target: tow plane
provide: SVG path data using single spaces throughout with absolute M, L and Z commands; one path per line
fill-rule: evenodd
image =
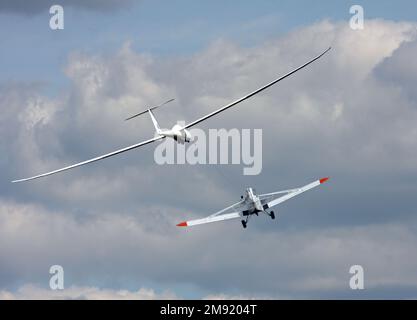
M 145 110 L 126 119 L 126 120 L 130 120 L 148 112 L 155 129 L 155 137 L 138 143 L 88 160 L 56 170 L 23 179 L 13 180 L 12 183 L 27 181 L 44 177 L 71 169 L 107 158 L 129 151 L 166 138 L 172 138 L 178 143 L 183 144 L 192 142 L 193 138 L 188 129 L 234 106 L 252 97 L 304 68 L 320 58 L 330 50 L 330 47 L 317 56 L 302 65 L 282 76 L 276 79 L 254 91 L 208 114 L 198 119 L 183 126 L 176 124 L 170 129 L 161 129 L 156 119 L 153 111 L 165 104 L 172 101 L 173 99 L 167 101 L 160 105 L 149 107 Z
M 245 196 L 241 196 L 241 201 L 204 218 L 186 221 L 176 224 L 180 227 L 186 227 L 239 218 L 241 218 L 242 227 L 246 229 L 249 219 L 254 215 L 258 216 L 260 212 L 274 219 L 276 218 L 274 211 L 270 210 L 271 208 L 292 198 L 316 187 L 326 182 L 329 178 L 327 177 L 315 181 L 299 188 L 292 189 L 257 195 L 255 189 L 251 188 L 247 188 L 245 192 Z

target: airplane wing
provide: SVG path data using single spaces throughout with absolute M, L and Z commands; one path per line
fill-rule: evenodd
M 180 227 L 185 227 L 227 220 L 239 218 L 243 218 L 243 211 L 248 209 L 248 205 L 244 199 L 242 201 L 224 209 L 204 218 L 186 221 L 176 224 Z M 299 188 L 287 190 L 280 191 L 272 193 L 264 194 L 258 196 L 265 210 L 281 203 L 289 199 L 309 190 L 318 186 L 327 181 L 330 178 L 322 178 L 304 186 Z M 226 212 L 231 210 L 235 210 L 233 212 L 227 213 Z
M 247 209 L 247 205 L 244 200 L 239 202 L 219 211 L 207 217 L 200 219 L 185 221 L 176 225 L 182 227 L 183 227 L 209 223 L 219 221 L 227 220 L 236 218 L 240 218 L 243 214 L 241 212 Z M 229 211 L 234 211 L 232 212 L 226 213 Z
M 330 178 L 322 178 L 304 186 L 299 188 L 295 189 L 280 191 L 272 193 L 259 195 L 259 197 L 264 208 L 265 209 L 270 208 L 290 199 L 291 198 L 318 186 L 327 181 Z
M 47 176 L 64 171 L 77 167 L 90 163 L 104 159 L 124 152 L 140 147 L 145 145 L 165 138 L 164 136 L 160 136 L 153 138 L 128 147 L 123 148 L 107 154 L 100 156 L 72 165 L 56 170 L 46 173 L 27 178 L 17 180 L 13 180 L 12 183 L 27 181 Z
M 195 125 L 221 112 L 232 107 L 245 100 L 253 96 L 270 87 L 280 81 L 286 78 L 307 66 L 320 58 L 332 48 L 330 47 L 319 55 L 307 62 L 295 69 L 275 80 L 256 90 L 237 100 L 215 111 L 184 126 L 182 129 L 186 129 Z
M 219 221 L 227 220 L 231 219 L 240 218 L 242 213 L 238 212 L 233 212 L 231 213 L 223 214 L 215 216 L 210 216 L 205 218 L 187 221 L 182 222 L 178 224 L 177 225 L 177 226 L 182 227 L 192 226 L 196 225 L 209 223 Z

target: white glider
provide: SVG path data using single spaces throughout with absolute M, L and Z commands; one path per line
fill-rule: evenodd
M 221 112 L 222 112 L 259 93 L 307 66 L 320 58 L 331 49 L 330 47 L 319 55 L 295 69 L 258 89 L 229 104 L 224 106 L 219 109 L 200 118 L 184 126 L 176 124 L 170 130 L 162 130 L 159 125 L 153 113 L 153 110 L 173 100 L 173 98 L 158 106 L 150 107 L 146 110 L 126 119 L 129 120 L 145 113 L 149 113 L 150 116 L 156 131 L 156 137 L 110 153 L 100 156 L 72 165 L 46 173 L 27 178 L 12 181 L 13 183 L 27 181 L 47 176 L 64 171 L 90 163 L 97 161 L 137 148 L 165 138 L 167 137 L 172 138 L 178 143 L 183 144 L 186 142 L 191 142 L 193 139 L 190 133 L 187 129 Z
M 257 195 L 253 188 L 247 188 L 245 192 L 245 197 L 241 196 L 242 200 L 239 202 L 232 205 L 205 218 L 181 222 L 176 226 L 183 227 L 193 226 L 231 219 L 242 218 L 241 222 L 244 228 L 246 228 L 250 217 L 253 215 L 257 215 L 261 212 L 269 216 L 273 219 L 275 219 L 274 211 L 267 212 L 267 210 L 285 201 L 320 185 L 328 180 L 330 178 L 323 178 L 299 188 L 274 192 L 272 193 Z

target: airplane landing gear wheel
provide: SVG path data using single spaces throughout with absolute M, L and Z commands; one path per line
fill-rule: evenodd
M 241 221 L 242 223 L 243 228 L 246 228 L 247 226 L 247 222 L 244 220 Z
M 274 219 L 275 219 L 275 216 L 274 211 L 271 211 L 270 214 L 271 218 Z

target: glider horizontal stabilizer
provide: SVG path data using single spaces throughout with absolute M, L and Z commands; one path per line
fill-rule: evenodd
M 175 100 L 176 99 L 170 99 L 159 105 L 151 107 L 147 109 L 146 110 L 129 117 L 130 118 L 126 118 L 125 121 L 127 121 L 137 117 L 148 112 L 149 111 L 151 111 L 160 107 L 166 104 Z

